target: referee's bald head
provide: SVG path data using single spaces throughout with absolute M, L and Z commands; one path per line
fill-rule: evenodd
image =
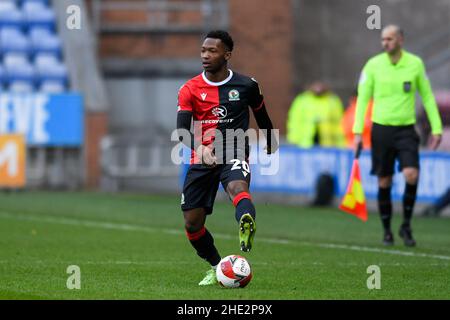
M 382 35 L 385 32 L 392 32 L 396 34 L 398 36 L 402 38 L 404 38 L 404 33 L 403 29 L 399 26 L 394 24 L 390 24 L 390 25 L 385 26 L 382 31 Z
M 381 34 L 381 38 L 382 46 L 385 52 L 389 54 L 395 54 L 400 51 L 403 45 L 404 36 L 404 32 L 402 28 L 395 24 L 391 24 L 384 27 Z

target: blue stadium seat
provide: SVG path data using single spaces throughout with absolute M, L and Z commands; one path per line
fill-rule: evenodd
M 47 6 L 43 3 L 39 1 L 27 1 L 22 4 L 22 9 L 24 13 L 26 26 L 30 28 L 34 26 L 39 26 L 46 27 L 53 30 L 55 29 L 56 19 L 55 14 L 52 8 Z
M 14 80 L 9 83 L 8 88 L 8 92 L 19 93 L 30 93 L 34 92 L 34 84 L 32 81 L 28 80 Z
M 11 26 L 17 27 L 20 28 L 23 26 L 24 22 L 24 16 L 21 10 L 17 8 L 17 7 L 14 1 L 6 1 L 2 0 L 4 1 L 0 1 L 0 27 Z
M 40 83 L 39 87 L 39 91 L 45 93 L 62 93 L 66 91 L 66 86 L 64 81 L 54 80 L 45 80 Z
M 3 54 L 5 53 L 12 52 L 30 53 L 30 42 L 27 36 L 19 29 L 15 27 L 5 27 L 0 30 L 0 49 Z
M 62 83 L 65 87 L 68 79 L 68 72 L 66 66 L 61 62 L 53 55 L 49 54 L 41 54 L 36 56 L 35 63 L 35 68 L 37 77 L 37 81 L 41 84 L 46 81 L 57 81 Z
M 48 29 L 41 27 L 35 27 L 30 29 L 29 34 L 30 38 L 31 46 L 33 53 L 45 52 L 49 52 L 59 56 L 61 55 L 61 41 L 59 37 Z
M 15 0 L 15 2 L 16 2 L 21 6 L 25 5 L 24 4 L 24 3 L 29 2 L 38 2 L 48 7 L 49 5 L 49 0 Z
M 38 52 L 34 57 L 34 64 L 37 68 L 38 64 L 40 66 L 53 65 L 61 63 L 60 60 L 59 56 L 52 54 L 54 53 L 48 52 Z
M 26 53 L 14 52 L 8 52 L 10 53 L 5 53 L 3 56 L 3 66 L 20 63 L 24 62 L 29 64 L 29 62 L 28 57 Z
M 33 86 L 35 79 L 35 71 L 34 66 L 30 64 L 26 55 L 14 53 L 10 53 L 5 55 L 3 61 L 5 70 L 6 82 L 10 84 L 18 82 L 25 82 L 30 84 Z

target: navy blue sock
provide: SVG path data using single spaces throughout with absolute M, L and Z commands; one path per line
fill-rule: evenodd
M 245 214 L 248 213 L 255 219 L 256 215 L 256 211 L 254 206 L 251 200 L 247 198 L 243 198 L 238 202 L 236 206 L 235 217 L 238 222 L 239 222 L 241 217 Z
M 221 258 L 214 244 L 214 240 L 212 236 L 207 229 L 203 226 L 198 232 L 191 233 L 186 230 L 186 234 L 191 244 L 197 252 L 198 256 L 207 261 L 212 265 L 210 266 L 216 266 L 220 262 Z

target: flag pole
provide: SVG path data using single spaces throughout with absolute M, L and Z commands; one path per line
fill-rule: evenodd
M 362 149 L 363 145 L 361 141 L 359 144 L 358 142 L 357 148 L 354 155 L 354 159 L 357 159 L 355 160 L 359 159 Z

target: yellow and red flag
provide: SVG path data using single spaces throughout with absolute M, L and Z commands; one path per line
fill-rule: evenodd
M 343 211 L 354 215 L 363 221 L 367 221 L 368 217 L 365 198 L 364 192 L 362 184 L 360 172 L 359 163 L 357 158 L 355 158 L 352 166 L 349 183 L 345 194 L 339 207 Z

